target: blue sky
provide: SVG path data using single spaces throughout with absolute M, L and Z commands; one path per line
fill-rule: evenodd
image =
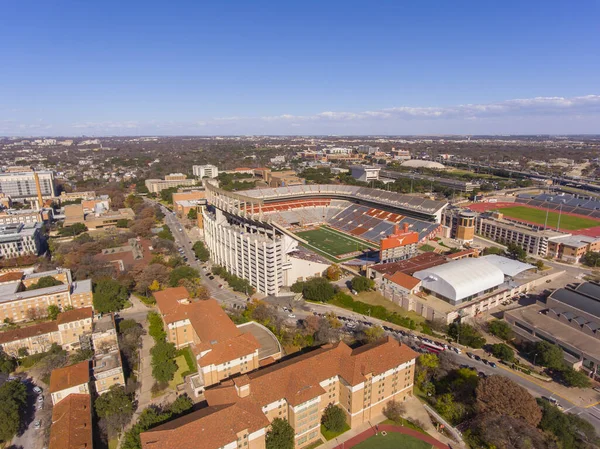
M 0 8 L 0 135 L 325 134 L 349 134 L 600 133 L 600 1 L 400 1 L 152 1 L 5 1 Z

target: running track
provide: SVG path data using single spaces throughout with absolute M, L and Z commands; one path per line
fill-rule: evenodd
M 400 426 L 396 426 L 388 424 L 381 424 L 379 427 L 379 432 L 384 431 L 389 432 L 387 433 L 393 432 L 405 434 L 426 442 L 439 449 L 449 449 L 451 448 L 447 445 L 430 436 L 410 428 Z M 375 429 L 372 427 L 364 432 L 348 440 L 333 449 L 345 449 L 350 448 L 358 444 L 375 435 Z
M 502 212 L 501 208 L 508 207 L 514 207 L 521 206 L 545 211 L 546 209 L 542 207 L 533 206 L 514 202 L 498 202 L 496 203 L 483 203 L 471 204 L 465 207 L 476 212 L 481 212 L 498 209 Z M 599 226 L 574 230 L 567 230 L 561 229 L 561 231 L 568 233 L 588 236 L 593 237 L 600 237 L 600 220 L 599 222 Z M 569 215 L 575 217 L 580 217 L 594 220 L 594 218 L 577 214 L 565 212 L 561 212 L 565 215 Z M 505 215 L 508 217 L 523 223 L 527 223 L 540 226 L 540 223 L 531 222 L 519 218 L 519 219 Z M 556 212 L 553 209 L 552 212 Z

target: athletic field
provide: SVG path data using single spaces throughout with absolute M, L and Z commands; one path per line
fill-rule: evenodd
M 302 239 L 306 240 L 308 243 L 307 247 L 324 256 L 333 261 L 340 261 L 355 258 L 351 253 L 361 252 L 369 248 L 369 245 L 359 239 L 352 237 L 326 227 L 322 227 L 312 230 L 297 232 L 296 235 Z
M 532 223 L 543 225 L 546 221 L 546 210 L 534 208 L 530 208 L 525 206 L 511 206 L 509 207 L 502 207 L 498 210 L 507 217 Z M 595 220 L 564 213 L 560 215 L 560 228 L 563 230 L 575 230 L 600 226 L 600 221 Z M 558 223 L 559 213 L 554 211 L 548 211 L 548 217 L 547 226 L 551 228 L 556 228 Z

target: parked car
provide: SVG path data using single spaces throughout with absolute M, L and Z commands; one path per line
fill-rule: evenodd
M 41 394 L 39 397 L 38 395 L 37 402 L 43 402 L 44 400 L 44 398 Z
M 42 389 L 38 386 L 34 386 L 33 391 L 38 394 L 42 392 Z
M 40 429 L 41 427 L 41 420 L 37 420 L 36 422 L 35 420 L 34 427 L 36 429 Z
M 290 318 L 296 318 L 296 315 L 292 313 L 289 313 L 288 316 Z
M 210 276 L 209 277 L 210 280 L 214 280 L 214 276 L 212 275 Z
M 470 352 L 467 352 L 466 355 L 470 358 L 472 358 L 470 359 L 474 358 L 474 354 Z
M 497 366 L 495 362 L 491 362 L 491 361 L 488 363 L 490 367 L 495 368 L 497 368 Z

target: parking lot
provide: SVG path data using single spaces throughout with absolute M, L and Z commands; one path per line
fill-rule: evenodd
M 12 444 L 8 449 L 40 449 L 47 447 L 47 443 L 49 438 L 49 428 L 51 423 L 52 405 L 50 396 L 33 382 L 31 378 L 20 380 L 26 384 L 28 397 L 26 413 L 23 417 L 23 424 L 22 428 L 17 436 L 13 438 Z

